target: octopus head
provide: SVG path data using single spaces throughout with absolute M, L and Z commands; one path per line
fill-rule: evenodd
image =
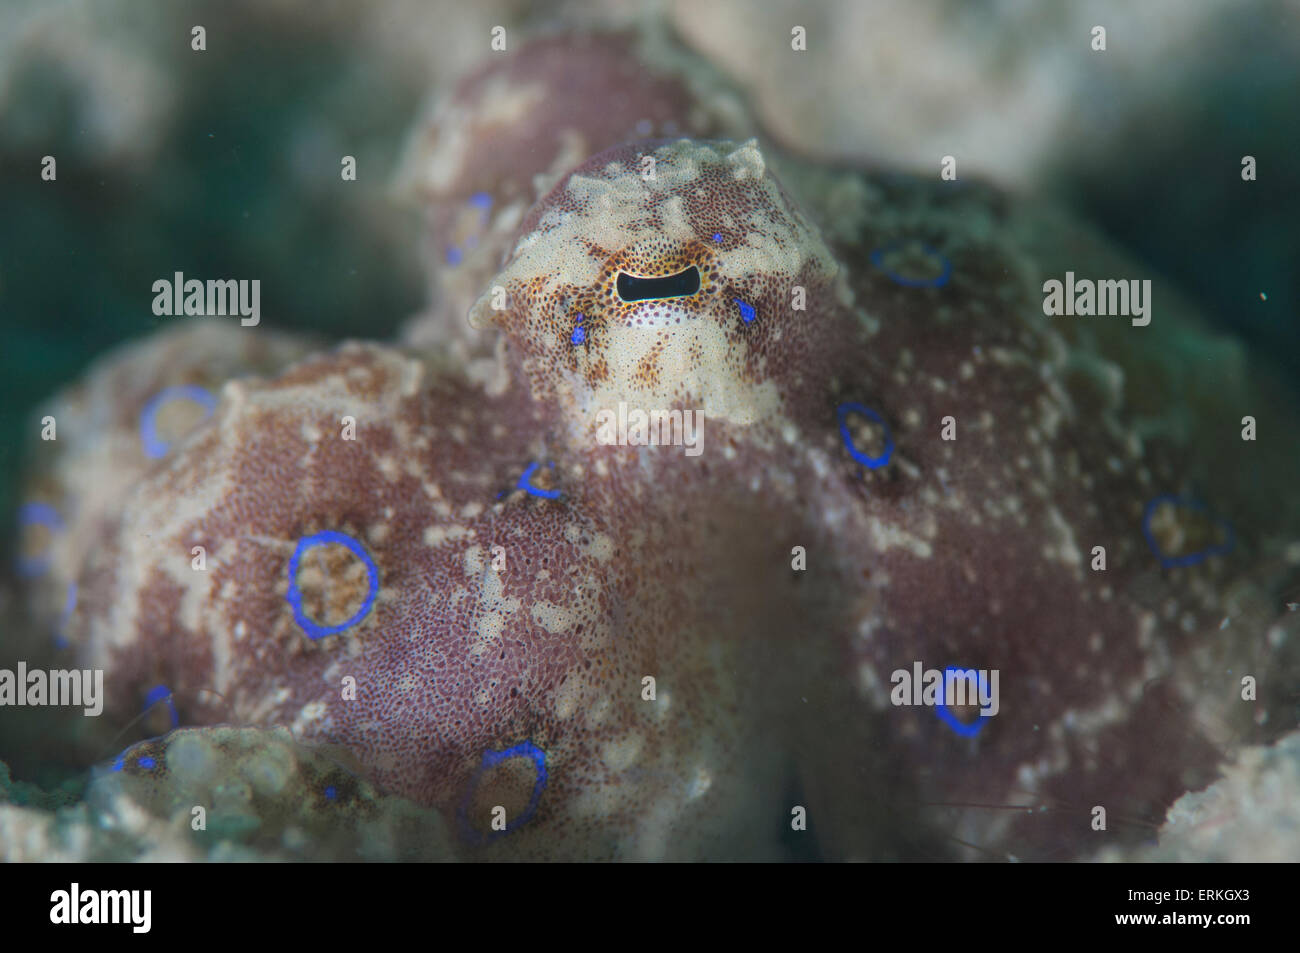
M 791 356 L 831 305 L 837 265 L 823 241 L 771 175 L 756 143 L 706 142 L 685 139 L 624 145 L 601 153 L 573 169 L 525 218 L 501 273 L 471 311 L 471 324 L 501 327 L 519 353 L 537 398 L 557 399 L 575 425 L 588 426 L 600 410 L 623 402 L 642 407 L 691 407 L 744 426 L 779 414 Z

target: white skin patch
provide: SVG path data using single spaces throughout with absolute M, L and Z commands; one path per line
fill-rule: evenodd
M 631 320 L 632 330 L 646 330 L 669 327 L 696 320 L 696 316 L 682 307 L 674 307 L 670 301 L 643 305 L 637 308 Z
M 839 267 L 816 231 L 791 206 L 767 170 L 756 143 L 712 143 L 681 140 L 571 175 L 553 205 L 541 213 L 536 229 L 519 239 L 512 257 L 471 311 L 471 324 L 480 328 L 497 322 L 514 334 L 525 334 L 573 290 L 596 286 L 608 260 L 590 252 L 594 246 L 610 254 L 634 254 L 639 247 L 663 248 L 667 257 L 697 241 L 719 250 L 708 283 L 713 288 L 750 285 L 757 278 L 787 284 L 807 269 L 819 281 L 831 281 Z M 581 429 L 599 410 L 625 401 L 634 406 L 661 406 L 679 402 L 704 411 L 710 420 L 728 420 L 745 425 L 784 417 L 775 383 L 744 372 L 746 347 L 732 338 L 738 311 L 719 297 L 721 308 L 701 312 L 693 294 L 652 298 L 611 320 L 592 358 L 583 353 L 578 361 L 600 360 L 600 375 L 566 374 L 559 394 L 562 407 Z M 732 183 L 733 201 L 749 206 L 743 223 L 720 209 L 717 222 L 692 223 L 682 196 L 697 190 L 703 176 L 720 172 Z M 544 332 L 526 341 L 530 348 L 570 361 L 574 345 L 565 333 Z M 712 228 L 743 228 L 743 234 L 724 251 L 712 241 Z M 512 311 L 494 308 L 492 288 L 508 288 Z M 654 177 L 642 177 L 640 160 L 654 158 Z

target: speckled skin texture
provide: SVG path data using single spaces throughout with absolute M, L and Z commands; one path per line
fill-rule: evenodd
M 743 104 L 722 76 L 652 28 L 638 32 L 575 34 L 536 38 L 509 55 L 490 59 L 436 101 L 428 118 L 413 129 L 397 180 L 399 191 L 420 204 L 427 216 L 432 302 L 428 312 L 411 322 L 404 338 L 417 346 L 433 345 L 462 365 L 491 347 L 491 339 L 473 333 L 464 320 L 465 313 L 495 273 L 522 217 L 572 166 L 605 149 L 633 139 L 657 136 L 738 136 L 750 129 Z
M 312 352 L 319 342 L 277 332 L 249 336 L 225 321 L 190 318 L 186 325 L 161 332 L 143 342 L 124 345 L 95 362 L 82 381 L 62 393 L 39 412 L 43 423 L 53 418 L 52 440 L 38 442 L 32 470 L 27 476 L 25 500 L 52 506 L 62 527 L 31 526 L 26 534 L 33 559 L 49 565 L 47 570 L 32 576 L 28 595 L 37 616 L 44 624 L 59 626 L 68 602 L 68 590 L 92 548 L 117 516 L 118 501 L 156 462 L 145 448 L 141 420 L 153 398 L 181 388 L 197 388 L 215 395 L 229 378 L 246 374 L 273 373 Z M 147 430 L 159 449 L 181 438 L 203 420 L 204 409 L 193 401 L 182 399 L 161 402 Z
M 471 193 L 487 192 L 493 209 L 540 200 L 491 226 L 500 260 L 478 285 L 470 339 L 417 333 L 410 349 L 354 342 L 278 373 L 227 382 L 214 415 L 117 497 L 119 516 L 83 557 L 69 636 L 83 664 L 105 668 L 112 710 L 129 718 L 158 682 L 172 688 L 182 723 L 286 725 L 298 740 L 341 746 L 379 788 L 441 810 L 464 858 L 1072 858 L 1145 838 L 1177 796 L 1212 779 L 1222 755 L 1241 737 L 1263 740 L 1295 724 L 1285 689 L 1297 672 L 1295 625 L 1274 595 L 1297 563 L 1292 522 L 1238 524 L 1231 554 L 1167 570 L 1142 538 L 1143 506 L 1156 495 L 1212 489 L 1216 517 L 1252 513 L 1246 481 L 1214 472 L 1231 437 L 1151 427 L 1161 405 L 1203 406 L 1159 376 L 1148 338 L 1176 334 L 1219 346 L 1171 306 L 1148 327 L 1085 333 L 1042 314 L 1041 284 L 1058 259 L 1091 268 L 1089 241 L 992 190 L 809 164 L 746 139 L 647 139 L 614 146 L 552 174 L 559 152 L 515 153 L 471 123 L 463 136 L 487 135 L 498 161 L 478 180 L 426 195 L 435 244 Z M 890 705 L 890 673 L 916 662 L 1000 670 L 1000 710 L 975 738 L 959 737 L 929 709 Z M 629 408 L 703 412 L 703 449 L 602 444 L 599 413 Z M 846 402 L 871 408 L 888 425 L 894 448 L 886 466 L 861 467 L 843 441 L 835 411 Z M 1190 510 L 1165 507 L 1153 528 L 1166 553 L 1189 553 L 1219 537 Z M 617 281 L 673 275 L 698 268 L 699 291 L 658 300 L 623 301 Z M 519 62 L 544 75 L 548 58 L 520 55 L 453 96 L 519 95 Z M 542 96 L 529 120 L 558 142 L 588 114 Z M 1246 375 L 1213 389 L 1229 419 L 1267 407 Z M 374 605 L 347 631 L 313 639 L 294 613 L 291 582 L 316 624 L 341 625 L 364 604 L 373 578 Z M 363 545 L 375 572 L 339 545 L 316 547 L 289 579 L 299 541 L 331 530 Z M 845 419 L 855 449 L 883 456 L 883 430 L 857 413 Z M 525 745 L 544 754 L 546 783 L 529 757 L 492 758 Z M 1242 673 L 1261 680 L 1258 702 L 1238 701 Z M 453 157 L 435 147 L 427 162 L 449 182 Z M 1097 804 L 1112 817 L 1104 833 L 1090 826 Z M 807 809 L 808 831 L 790 830 L 795 806 Z M 1092 546 L 1106 547 L 1106 570 L 1092 570 Z M 1283 465 L 1265 455 L 1258 466 L 1272 479 Z M 507 831 L 491 828 L 495 806 L 504 807 Z M 193 546 L 205 547 L 206 569 L 193 569 Z

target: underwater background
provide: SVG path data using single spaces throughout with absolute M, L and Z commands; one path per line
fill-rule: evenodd
M 185 319 L 153 316 L 151 283 L 160 276 L 256 276 L 262 281 L 261 320 L 266 329 L 310 333 L 330 343 L 348 338 L 393 339 L 428 300 L 421 216 L 392 187 L 404 146 L 429 101 L 485 56 L 485 37 L 497 22 L 525 31 L 564 31 L 650 19 L 666 21 L 687 45 L 711 59 L 751 101 L 768 137 L 810 158 L 861 160 L 928 175 L 948 153 L 959 157 L 962 175 L 1064 206 L 1181 291 L 1218 330 L 1240 337 L 1253 372 L 1279 380 L 1300 401 L 1300 158 L 1300 0 L 1144 0 L 1060 4 L 958 0 L 783 2 L 716 0 L 570 3 L 262 0 L 151 2 L 66 0 L 3 0 L 0 4 L 0 599 L 0 637 L 24 625 L 15 567 L 22 474 L 38 432 L 37 408 L 110 349 Z M 32 744 L 27 722 L 0 718 L 0 758 L 15 776 L 50 790 L 79 791 L 82 769 Z M 790 22 L 802 23 L 827 46 L 798 71 L 753 50 L 787 43 Z M 1107 69 L 1083 69 L 1064 45 L 1085 42 L 1093 23 L 1108 26 Z M 338 189 L 338 155 L 353 154 L 361 171 L 354 188 Z M 1300 513 L 1300 492 L 1275 498 L 1280 521 Z M 191 51 L 188 31 L 198 22 L 207 28 L 207 51 Z M 1258 180 L 1244 183 L 1238 173 L 1244 154 L 1257 158 Z M 58 157 L 57 183 L 41 181 L 44 155 Z

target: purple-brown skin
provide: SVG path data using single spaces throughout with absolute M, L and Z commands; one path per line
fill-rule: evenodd
M 176 442 L 203 420 L 206 408 L 184 394 L 187 388 L 197 388 L 215 396 L 225 382 L 237 376 L 275 373 L 320 347 L 317 341 L 276 332 L 250 335 L 226 319 L 190 319 L 183 325 L 117 349 L 96 361 L 80 382 L 61 393 L 40 411 L 42 438 L 32 442 L 29 455 L 32 464 L 25 481 L 23 501 L 45 504 L 56 510 L 62 528 L 53 534 L 42 524 L 24 527 L 22 559 L 44 567 L 28 581 L 28 603 L 39 623 L 59 628 L 69 600 L 69 588 L 90 549 L 112 526 L 121 496 L 156 463 L 144 446 L 146 428 L 155 453 Z M 156 406 L 147 426 L 141 421 L 151 404 Z
M 464 321 L 465 313 L 497 270 L 522 217 L 572 166 L 608 147 L 653 136 L 717 137 L 740 134 L 748 127 L 741 102 L 708 64 L 691 58 L 652 33 L 599 33 L 535 38 L 507 55 L 496 55 L 446 93 L 412 135 L 399 176 L 403 192 L 420 205 L 427 218 L 434 306 L 408 329 L 406 339 L 414 345 L 480 345 Z M 462 360 L 477 347 L 456 354 Z
M 287 724 L 302 741 L 344 745 L 379 786 L 441 810 L 460 833 L 465 858 L 764 858 L 786 856 L 781 837 L 813 839 L 824 857 L 888 858 L 960 855 L 955 844 L 976 844 L 984 857 L 1080 857 L 1110 842 L 1144 839 L 1175 797 L 1210 778 L 1229 741 L 1261 724 L 1281 732 L 1289 723 L 1279 679 L 1297 670 L 1292 632 L 1252 583 L 1248 545 L 1188 568 L 1162 570 L 1140 533 L 1143 504 L 1181 485 L 1191 460 L 1130 433 L 1122 399 L 1072 365 L 1061 333 L 1043 316 L 1034 267 L 980 230 L 933 232 L 921 217 L 874 218 L 841 201 L 842 220 L 814 222 L 776 181 L 756 144 L 658 140 L 615 148 L 578 165 L 522 220 L 504 264 L 473 310 L 474 324 L 504 336 L 493 373 L 460 375 L 386 347 L 358 344 L 307 361 L 272 380 L 229 383 L 216 414 L 122 500 L 122 521 L 85 564 L 72 634 L 85 664 L 105 667 L 111 707 L 129 717 L 157 682 L 173 688 L 184 723 Z M 347 632 L 311 639 L 289 604 L 289 563 L 300 538 L 329 529 L 360 540 L 379 571 L 378 599 Z M 999 670 L 1000 708 L 975 738 L 960 737 L 929 709 L 890 704 L 890 673 L 917 663 Z M 364 604 L 368 574 L 360 560 L 334 545 L 303 559 L 297 581 L 312 621 L 338 625 Z M 605 445 L 600 413 L 627 407 L 704 413 L 701 449 Z M 835 408 L 849 401 L 874 409 L 893 432 L 893 457 L 877 470 L 860 467 L 841 440 Z M 619 298 L 618 274 L 655 278 L 695 266 L 702 277 L 696 294 L 630 303 Z M 1214 541 L 1185 512 L 1168 508 L 1157 527 L 1168 553 Z M 548 783 L 530 814 L 537 775 L 529 756 L 486 767 L 485 756 L 527 744 L 544 753 Z M 893 181 L 846 171 L 827 194 L 889 196 Z M 879 457 L 883 434 L 858 414 L 848 418 L 856 449 Z M 1260 702 L 1238 701 L 1242 673 L 1260 678 Z M 790 831 L 795 807 L 807 809 L 808 831 Z M 496 837 L 490 822 L 499 805 L 510 829 Z M 1095 805 L 1108 809 L 1107 831 L 1093 830 Z M 1106 570 L 1091 569 L 1095 545 L 1106 547 Z M 901 249 L 873 263 L 870 252 L 897 241 Z M 206 547 L 206 570 L 191 568 L 195 545 Z M 956 440 L 943 440 L 944 417 L 955 418 Z M 517 487 L 533 462 L 532 492 Z

